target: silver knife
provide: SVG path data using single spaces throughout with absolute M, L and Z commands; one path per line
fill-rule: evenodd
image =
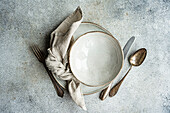
M 133 35 L 128 41 L 124 47 L 123 50 L 124 55 L 124 59 L 125 59 L 128 52 L 135 39 L 135 38 Z M 108 87 L 102 90 L 99 97 L 101 100 L 104 100 L 107 96 L 111 88 L 112 84 L 112 82 L 111 82 Z
M 124 59 L 125 59 L 128 52 L 131 46 L 135 39 L 135 37 L 133 35 L 128 41 L 124 47 L 123 50 L 124 55 Z

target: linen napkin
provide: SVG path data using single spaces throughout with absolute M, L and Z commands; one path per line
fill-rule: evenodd
M 47 66 L 52 72 L 55 76 L 63 80 L 65 80 L 69 81 L 68 85 L 68 89 L 71 96 L 75 103 L 81 107 L 85 110 L 87 110 L 85 104 L 83 95 L 80 88 L 80 84 L 78 80 L 74 77 L 70 70 L 68 63 L 68 53 L 69 47 L 71 43 L 70 42 L 74 33 L 79 26 L 82 21 L 83 17 L 80 7 L 79 7 L 69 16 L 60 24 L 58 28 L 51 33 L 50 47 L 48 50 L 48 56 L 46 59 L 46 64 Z

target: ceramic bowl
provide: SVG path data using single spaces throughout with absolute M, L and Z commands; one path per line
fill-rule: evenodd
M 110 83 L 113 79 L 117 76 L 121 69 L 123 64 L 123 52 L 119 43 L 113 36 L 101 31 L 92 31 L 94 32 L 89 32 L 82 35 L 78 38 L 72 46 L 69 53 L 69 61 L 71 70 L 76 79 L 80 81 L 83 84 L 92 87 L 103 86 Z

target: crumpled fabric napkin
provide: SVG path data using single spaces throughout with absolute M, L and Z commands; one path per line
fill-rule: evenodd
M 83 95 L 80 88 L 80 84 L 73 75 L 70 70 L 68 63 L 68 52 L 71 40 L 74 33 L 79 26 L 82 21 L 83 17 L 80 7 L 79 7 L 69 16 L 60 24 L 58 28 L 51 33 L 50 47 L 48 50 L 48 56 L 46 59 L 46 64 L 47 66 L 52 72 L 55 76 L 63 80 L 65 80 L 69 81 L 68 85 L 68 89 L 71 96 L 75 103 L 81 107 L 85 110 L 87 110 L 85 104 Z

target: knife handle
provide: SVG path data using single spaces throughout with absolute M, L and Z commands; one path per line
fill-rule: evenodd
M 54 86 L 58 96 L 62 98 L 64 95 L 64 91 L 63 90 L 55 79 L 51 71 L 47 68 L 45 64 L 43 63 L 46 70 Z
M 110 83 L 108 87 L 102 90 L 99 96 L 100 99 L 103 100 L 107 97 L 111 88 L 112 83 Z

